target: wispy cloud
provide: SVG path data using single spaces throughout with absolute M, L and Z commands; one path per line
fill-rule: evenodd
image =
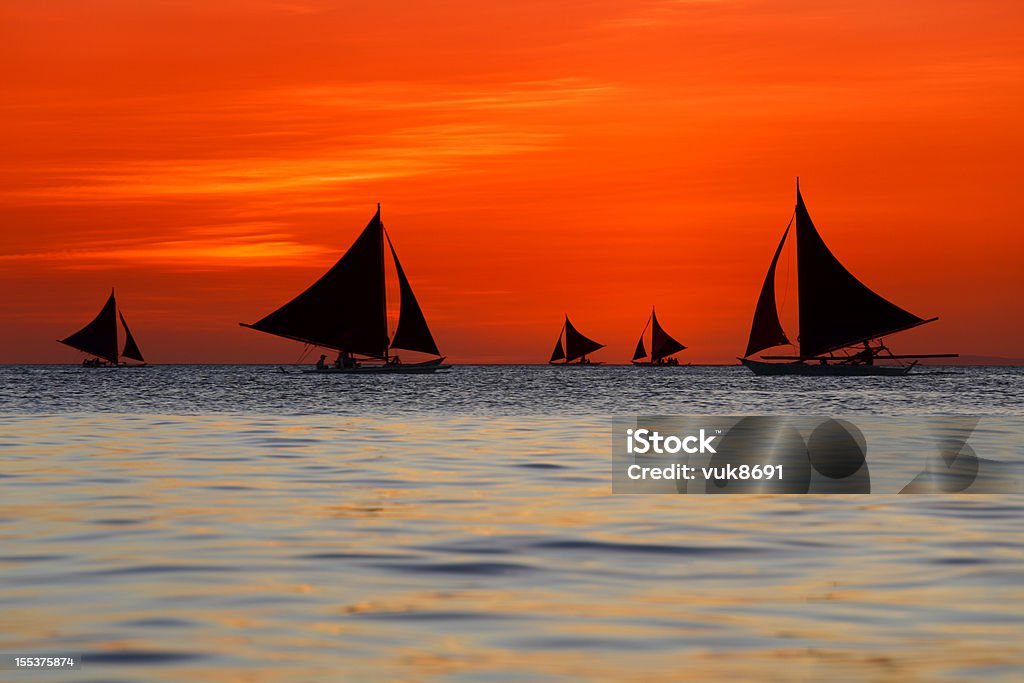
M 445 89 L 422 84 L 322 85 L 242 93 L 229 99 L 190 104 L 188 112 L 154 112 L 137 102 L 105 103 L 125 137 L 138 136 L 147 147 L 101 161 L 49 163 L 36 174 L 31 184 L 5 183 L 0 198 L 21 202 L 48 201 L 87 203 L 146 201 L 163 196 L 307 193 L 329 187 L 457 170 L 470 159 L 518 155 L 539 151 L 556 144 L 562 132 L 538 119 L 535 112 L 582 105 L 606 92 L 608 87 L 569 79 L 483 88 Z M 218 134 L 209 149 L 198 149 L 191 130 Z M 103 109 L 87 111 L 88 117 L 102 118 Z M 158 139 L 168 139 L 167 149 L 151 145 Z M 127 111 L 135 112 L 132 118 L 117 118 Z M 185 156 L 182 149 L 205 153 Z M 407 125 L 418 117 L 421 125 Z
M 575 104 L 579 105 L 615 90 L 613 85 L 576 78 L 561 78 L 535 81 L 500 83 L 485 87 L 454 87 L 450 84 L 410 83 L 403 82 L 355 85 L 349 84 L 327 84 L 284 88 L 260 94 L 261 99 L 268 97 L 279 104 L 290 103 L 306 108 L 310 106 L 339 107 L 355 106 L 397 110 L 413 109 L 454 111 L 462 115 L 475 110 L 552 108 Z
M 632 5 L 628 14 L 607 19 L 601 24 L 601 28 L 612 30 L 621 29 L 639 29 L 663 26 L 677 22 L 686 16 L 682 11 L 693 8 L 721 6 L 724 0 L 656 0 L 652 2 L 638 3 Z
M 259 223 L 247 223 L 216 226 L 203 226 L 185 230 L 181 238 L 157 241 L 131 240 L 113 240 L 99 241 L 86 248 L 51 249 L 0 255 L 0 262 L 39 262 L 53 268 L 73 270 L 106 269 L 114 267 L 161 267 L 195 269 L 265 266 L 270 260 L 277 266 L 297 266 L 320 260 L 329 249 L 322 246 L 303 243 L 282 230 L 281 224 Z
M 80 203 L 107 202 L 113 200 L 146 200 L 163 195 L 219 195 L 313 190 L 333 185 L 403 177 L 453 169 L 461 158 L 522 153 L 541 149 L 551 138 L 551 134 L 504 131 L 486 126 L 434 126 L 393 132 L 387 145 L 359 150 L 339 149 L 336 153 L 316 157 L 212 159 L 133 160 L 51 169 L 53 181 L 32 187 L 14 188 L 2 192 L 6 197 L 49 199 Z

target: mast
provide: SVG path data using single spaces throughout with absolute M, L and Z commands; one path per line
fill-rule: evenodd
M 383 236 L 384 229 L 381 217 L 381 206 L 379 201 L 377 205 L 376 217 L 382 236 L 380 240 L 380 260 L 381 266 L 380 291 L 380 298 L 382 310 L 382 315 L 385 322 L 385 337 L 386 335 L 387 305 L 387 300 L 386 277 L 384 271 L 385 255 L 384 251 Z M 390 343 L 386 343 L 384 347 L 384 360 L 386 366 L 389 362 L 389 357 Z

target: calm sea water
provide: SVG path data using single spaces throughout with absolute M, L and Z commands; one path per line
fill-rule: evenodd
M 715 680 L 1019 680 L 1024 667 L 1024 500 L 1019 496 L 611 496 L 608 470 L 610 417 L 640 413 L 889 415 L 960 414 L 1024 416 L 1024 371 L 1012 368 L 927 370 L 908 378 L 823 379 L 754 377 L 741 368 L 636 368 L 460 367 L 436 377 L 309 376 L 273 367 L 176 366 L 106 371 L 54 366 L 0 368 L 0 652 L 66 652 L 85 655 L 83 671 L 47 674 L 0 672 L 1 680 L 150 681 L 356 681 Z

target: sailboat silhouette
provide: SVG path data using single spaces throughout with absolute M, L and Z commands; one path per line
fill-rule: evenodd
M 893 354 L 883 342 L 882 337 L 936 321 L 937 317 L 923 319 L 890 302 L 866 286 L 846 269 L 830 251 L 812 222 L 800 191 L 798 178 L 795 212 L 773 256 L 756 306 L 747 348 L 740 362 L 758 375 L 906 375 L 920 358 L 952 358 L 959 354 Z M 794 220 L 797 258 L 799 325 L 799 355 L 762 356 L 762 360 L 752 360 L 751 356 L 769 348 L 791 344 L 780 322 L 775 296 L 776 268 L 786 240 L 792 232 Z M 910 365 L 875 365 L 879 359 L 916 359 Z
M 83 363 L 83 367 L 111 367 L 126 366 L 122 359 L 133 360 L 142 365 L 146 364 L 143 356 L 127 324 L 123 313 L 118 309 L 113 287 L 109 298 L 95 318 L 83 328 L 68 337 L 56 341 L 91 355 Z M 124 331 L 124 344 L 119 354 L 118 333 L 118 321 Z
M 549 362 L 550 364 L 571 365 L 600 365 L 600 361 L 596 363 L 587 358 L 589 354 L 605 346 L 604 345 L 588 338 L 577 330 L 566 314 L 564 323 Z
M 670 336 L 660 325 L 653 305 L 652 311 L 647 323 L 644 328 L 638 341 L 632 359 L 632 364 L 637 366 L 660 367 L 679 367 L 679 362 L 673 355 L 688 348 Z M 651 350 L 647 361 L 648 353 L 644 344 L 644 337 L 649 327 L 651 331 Z
M 330 373 L 430 373 L 452 367 L 443 364 L 444 358 L 440 353 L 390 238 L 382 223 L 379 203 L 376 213 L 352 245 L 326 273 L 298 296 L 255 323 L 238 323 L 244 327 L 308 344 L 338 351 L 338 360 L 333 367 L 323 363 L 324 356 L 312 371 Z M 396 331 L 389 340 L 388 332 L 384 242 L 388 245 L 399 283 L 400 307 Z M 403 363 L 395 353 L 396 349 L 425 353 L 438 358 L 416 363 Z

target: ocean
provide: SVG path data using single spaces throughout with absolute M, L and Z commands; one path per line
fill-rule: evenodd
M 890 416 L 966 415 L 1024 418 L 1024 368 L 928 368 L 904 378 L 760 378 L 739 367 L 634 368 L 630 367 L 460 366 L 436 376 L 316 376 L 289 366 L 156 366 L 137 369 L 88 370 L 70 366 L 2 366 L 0 379 L 0 652 L 75 654 L 83 664 L 80 672 L 0 672 L 0 680 L 305 682 L 309 681 L 855 680 L 904 681 L 1019 680 L 1024 667 L 1024 501 L 1019 495 L 689 496 L 611 495 L 610 434 L 613 417 L 640 415 L 781 415 Z

